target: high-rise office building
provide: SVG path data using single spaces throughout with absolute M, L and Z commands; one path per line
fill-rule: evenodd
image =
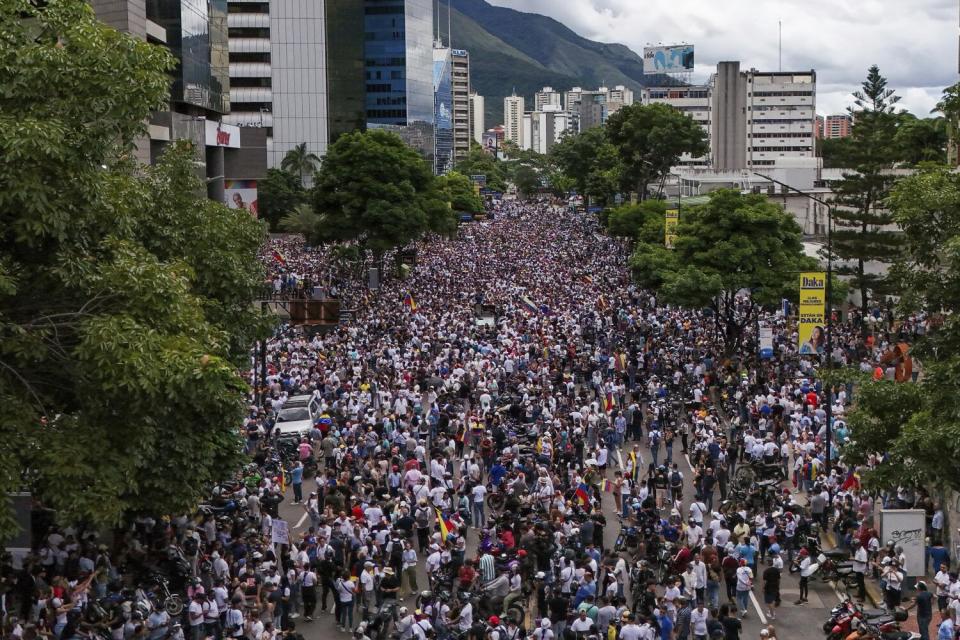
M 363 0 L 364 12 L 364 41 L 366 127 L 371 128 L 384 128 L 395 131 L 412 147 L 416 149 L 433 165 L 435 150 L 435 117 L 433 40 L 434 7 L 432 0 Z
M 364 13 L 362 4 L 351 0 L 328 0 L 302 7 L 292 2 L 269 2 L 265 0 L 228 0 L 231 97 L 231 111 L 223 121 L 246 128 L 264 128 L 267 136 L 268 160 L 271 167 L 278 167 L 289 149 L 306 142 L 308 151 L 323 156 L 328 145 L 345 132 L 361 129 L 365 126 L 363 37 Z M 280 132 L 274 147 L 275 127 Z
M 688 114 L 703 127 L 710 144 L 710 155 L 698 158 L 682 157 L 679 165 L 698 168 L 709 168 L 719 171 L 740 171 L 745 169 L 771 167 L 781 158 L 813 158 L 815 154 L 815 131 L 816 71 L 794 72 L 761 72 L 754 69 L 741 71 L 739 62 L 719 62 L 716 72 L 706 85 L 683 87 L 652 87 L 644 90 L 643 99 L 644 104 L 655 102 L 666 103 Z
M 454 48 L 451 52 L 452 60 L 452 88 L 453 110 L 453 149 L 455 162 L 465 157 L 469 151 L 472 127 L 471 103 L 470 60 L 468 51 Z
M 595 90 L 584 90 L 580 87 L 575 87 L 564 93 L 564 110 L 571 113 L 578 123 L 577 130 L 582 131 L 604 124 L 608 117 L 623 107 L 632 105 L 634 101 L 634 93 L 622 85 L 617 85 L 613 90 L 602 86 Z
M 365 6 L 361 0 L 324 0 L 326 31 L 326 65 L 328 139 L 331 144 L 345 133 L 364 129 L 366 125 L 366 76 L 364 48 Z
M 546 86 L 534 95 L 534 111 L 543 111 L 545 106 L 553 106 L 551 107 L 561 108 L 561 93 L 548 86 Z
M 270 3 L 229 0 L 228 9 L 231 103 L 231 112 L 224 116 L 224 122 L 243 127 L 265 127 L 268 141 L 272 134 L 272 79 L 270 59 Z
M 450 48 L 434 45 L 433 54 L 434 120 L 435 125 L 434 138 L 435 143 L 434 158 L 434 170 L 437 175 L 446 173 L 452 168 L 454 135 L 453 120 L 452 59 Z
M 470 128 L 472 140 L 479 144 L 483 144 L 483 136 L 486 131 L 485 124 L 485 100 L 483 96 L 473 92 L 470 96 Z
M 299 145 L 306 143 L 307 150 L 321 156 L 325 154 L 329 138 L 327 124 L 326 31 L 324 3 L 291 0 L 270 2 L 270 21 L 269 46 L 272 81 L 273 138 L 269 161 L 271 167 L 278 167 L 287 153 Z
M 112 27 L 169 49 L 178 62 L 172 74 L 169 109 L 152 113 L 148 125 L 148 136 L 137 143 L 137 158 L 146 163 L 155 162 L 172 140 L 191 140 L 196 150 L 197 175 L 205 180 L 209 198 L 256 211 L 256 182 L 266 171 L 266 138 L 262 130 L 243 130 L 222 120 L 231 110 L 228 34 L 228 0 L 91 0 L 97 17 Z
M 504 141 L 509 141 L 521 148 L 524 143 L 523 116 L 524 112 L 524 97 L 513 95 L 504 98 Z

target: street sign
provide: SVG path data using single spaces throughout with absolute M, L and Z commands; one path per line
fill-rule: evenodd
M 469 176 L 470 180 L 474 183 L 482 187 L 486 187 L 486 175 L 482 174 L 477 174 Z

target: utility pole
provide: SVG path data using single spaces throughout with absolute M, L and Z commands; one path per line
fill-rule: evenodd
M 827 232 L 826 236 L 827 250 L 827 265 L 825 289 L 826 360 L 824 364 L 829 378 L 829 373 L 832 368 L 833 330 L 832 307 L 831 301 L 832 291 L 832 257 L 832 224 L 834 208 L 832 204 L 802 191 L 790 185 L 759 173 L 753 172 L 758 176 L 785 188 L 827 208 Z M 826 421 L 825 448 L 826 458 L 825 465 L 826 475 L 830 475 L 832 468 L 832 445 L 833 433 L 832 386 L 828 383 L 826 387 L 826 405 L 825 409 Z

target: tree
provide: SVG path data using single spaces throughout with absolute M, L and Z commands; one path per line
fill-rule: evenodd
M 320 219 L 314 235 L 322 242 L 356 241 L 365 249 L 371 250 L 378 259 L 387 251 L 417 239 L 429 231 L 448 233 L 455 229 L 458 221 L 440 190 L 431 168 L 419 154 L 404 143 L 398 135 L 381 129 L 344 134 L 330 147 L 317 174 L 313 191 L 313 206 Z
M 945 163 L 947 159 L 948 136 L 946 122 L 943 118 L 930 118 L 920 119 L 908 112 L 898 114 L 897 128 L 894 138 L 894 144 L 898 152 L 898 159 L 901 163 L 912 166 L 916 166 L 922 163 Z
M 852 140 L 848 137 L 843 138 L 820 138 L 816 140 L 817 150 L 817 155 L 823 159 L 823 168 L 846 168 L 850 166 L 850 159 Z
M 167 51 L 97 23 L 89 4 L 81 0 L 35 3 L 28 0 L 0 0 L 0 86 L 0 231 L 0 482 L 0 496 L 25 489 L 63 521 L 108 526 L 127 521 L 133 514 L 171 515 L 191 511 L 210 484 L 227 476 L 241 463 L 242 449 L 237 429 L 244 414 L 245 381 L 237 374 L 264 325 L 251 306 L 264 276 L 255 255 L 263 239 L 263 226 L 246 212 L 206 200 L 204 184 L 195 177 L 196 150 L 187 143 L 174 143 L 155 167 L 138 166 L 130 154 L 152 111 L 165 108 L 174 61 Z M 1 509 L 0 532 L 7 534 L 15 527 L 9 509 Z
M 898 486 L 960 489 L 960 354 L 960 201 L 960 177 L 947 168 L 927 168 L 898 182 L 891 192 L 889 203 L 896 221 L 903 231 L 904 245 L 891 274 L 901 293 L 900 310 L 903 315 L 924 312 L 934 320 L 926 334 L 916 342 L 911 353 L 916 361 L 922 361 L 922 375 L 916 383 L 866 382 L 858 385 L 853 411 L 848 420 L 855 440 L 842 451 L 846 460 L 856 464 L 865 463 L 869 454 L 879 454 L 880 464 L 865 472 L 865 481 L 878 488 L 894 488 Z
M 443 196 L 449 203 L 454 212 L 480 213 L 484 210 L 483 200 L 475 192 L 474 186 L 468 177 L 452 170 L 447 174 L 438 178 L 439 189 Z
M 655 245 L 664 245 L 665 237 L 665 214 L 667 207 L 665 202 L 658 200 L 649 200 L 636 204 L 628 204 L 610 210 L 607 217 L 607 230 L 610 235 L 617 237 L 624 237 L 644 243 Z
M 279 221 L 278 228 L 284 232 L 298 234 L 305 236 L 307 242 L 312 244 L 317 238 L 317 230 L 321 225 L 323 220 L 322 216 L 318 215 L 309 204 L 301 204 L 296 206 L 293 210 L 289 212 Z
M 622 108 L 608 118 L 605 125 L 607 137 L 617 150 L 621 161 L 624 190 L 636 190 L 642 200 L 647 198 L 649 186 L 655 185 L 659 188 L 671 168 L 676 165 L 684 153 L 697 157 L 709 153 L 709 147 L 703 128 L 684 113 L 668 105 L 658 103 L 646 105 L 637 103 Z
M 726 352 L 731 355 L 740 345 L 745 327 L 756 315 L 760 305 L 777 305 L 783 297 L 795 298 L 798 285 L 797 273 L 812 266 L 810 259 L 803 255 L 800 226 L 781 207 L 756 194 L 743 195 L 734 189 L 711 192 L 708 204 L 682 209 L 673 250 L 666 248 L 661 240 L 639 242 L 631 260 L 633 272 L 640 285 L 653 290 L 666 302 L 694 309 L 710 308 L 723 335 Z M 743 290 L 752 292 L 747 303 L 738 303 L 737 296 Z
M 478 146 L 471 145 L 470 153 L 455 165 L 455 171 L 467 176 L 480 175 L 486 176 L 486 183 L 488 188 L 502 192 L 506 191 L 506 187 L 501 162 Z
M 550 160 L 575 186 L 579 194 L 591 197 L 599 206 L 606 206 L 610 204 L 619 188 L 620 178 L 620 161 L 615 147 L 608 141 L 604 128 L 596 127 L 577 134 L 567 134 L 550 150 Z
M 266 177 L 258 182 L 259 212 L 260 218 L 267 222 L 271 230 L 278 230 L 281 219 L 293 212 L 300 205 L 306 202 L 307 194 L 303 187 L 301 179 L 285 170 L 272 168 L 267 170 Z
M 960 82 L 945 89 L 941 99 L 933 111 L 944 116 L 946 130 L 949 140 L 947 158 L 948 162 L 955 166 L 960 160 Z
M 321 158 L 314 153 L 308 151 L 306 141 L 297 145 L 292 149 L 287 152 L 281 162 L 281 169 L 300 177 L 301 186 L 306 187 L 306 177 L 311 175 L 321 163 Z
M 862 308 L 867 309 L 873 291 L 884 292 L 882 276 L 869 272 L 866 267 L 869 262 L 891 263 L 896 257 L 899 245 L 898 235 L 893 226 L 893 214 L 884 208 L 884 202 L 895 179 L 892 171 L 898 152 L 896 141 L 898 116 L 894 109 L 899 99 L 874 64 L 869 70 L 861 89 L 853 94 L 855 105 L 850 111 L 854 119 L 851 135 L 849 167 L 852 171 L 837 183 L 837 201 L 841 206 L 834 210 L 833 250 L 839 259 L 852 262 L 854 266 L 838 268 L 839 273 L 852 275 L 852 286 L 860 292 Z

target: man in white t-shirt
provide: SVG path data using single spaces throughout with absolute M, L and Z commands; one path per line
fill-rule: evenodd
M 740 613 L 741 618 L 745 617 L 747 613 L 749 598 L 752 588 L 754 576 L 745 559 L 741 559 L 738 567 L 736 571 L 736 599 Z
M 473 524 L 475 528 L 480 528 L 485 527 L 486 523 L 484 508 L 484 502 L 487 492 L 486 486 L 479 482 L 471 491 L 473 499 L 472 503 L 473 517 Z

